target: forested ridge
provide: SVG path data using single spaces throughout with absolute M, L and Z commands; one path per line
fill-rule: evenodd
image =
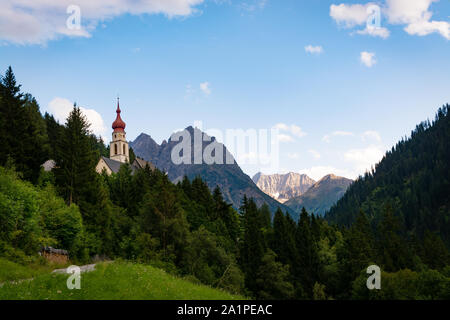
M 100 156 L 109 154 L 105 144 L 90 132 L 89 124 L 79 108 L 75 105 L 65 124 L 60 124 L 49 114 L 41 115 L 37 101 L 30 94 L 22 94 L 10 67 L 0 81 L 0 133 L 6 141 L 0 159 L 0 257 L 21 264 L 46 263 L 36 254 L 42 246 L 52 246 L 68 250 L 73 263 L 88 263 L 94 258 L 122 259 L 151 265 L 188 279 L 249 297 L 269 299 L 450 299 L 450 271 L 448 250 L 435 229 L 424 229 L 423 235 L 407 237 L 403 219 L 399 219 L 397 203 L 380 203 L 380 216 L 376 220 L 361 207 L 350 208 L 352 213 L 356 211 L 354 222 L 340 225 L 332 224 L 303 210 L 298 221 L 279 209 L 272 218 L 267 204 L 258 208 L 253 199 L 244 197 L 238 211 L 225 201 L 219 188 L 211 191 L 200 177 L 173 184 L 164 172 L 147 168 L 132 174 L 128 164 L 122 166 L 119 172 L 110 176 L 96 174 L 95 166 Z M 383 272 L 383 291 L 369 291 L 366 287 L 366 268 L 373 263 L 379 265 Z M 46 159 L 54 159 L 57 167 L 51 172 L 45 172 L 40 166 Z
M 393 147 L 375 167 L 372 171 L 367 173 L 351 185 L 344 196 L 330 210 L 326 216 L 327 221 L 344 226 L 349 226 L 354 222 L 359 210 L 363 210 L 368 217 L 371 225 L 375 227 L 381 218 L 383 209 L 386 205 L 390 206 L 401 224 L 403 229 L 404 237 L 411 240 L 416 237 L 423 240 L 427 232 L 432 232 L 441 238 L 450 249 L 450 125 L 449 104 L 439 109 L 433 122 L 427 121 L 423 122 L 416 127 L 409 138 L 404 138 Z

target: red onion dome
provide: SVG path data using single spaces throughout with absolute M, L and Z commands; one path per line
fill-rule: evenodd
M 113 122 L 112 127 L 114 130 L 114 132 L 124 132 L 124 130 L 126 126 L 125 122 L 122 120 L 120 114 L 121 112 L 119 104 L 119 100 L 118 99 L 117 111 L 116 109 L 117 116 L 115 121 Z

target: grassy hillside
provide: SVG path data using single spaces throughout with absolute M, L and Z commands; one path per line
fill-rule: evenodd
M 35 277 L 42 274 L 50 273 L 52 270 L 61 266 L 45 264 L 34 263 L 26 266 L 21 264 L 19 264 L 3 258 L 0 258 L 0 283 L 17 280 L 34 278 Z
M 66 284 L 68 275 L 56 274 L 39 275 L 31 281 L 27 281 L 17 284 L 6 283 L 0 290 L 0 300 L 18 299 L 83 300 L 143 300 L 147 299 L 154 300 L 223 300 L 246 299 L 241 296 L 235 295 L 203 285 L 198 285 L 184 279 L 174 277 L 159 269 L 149 266 L 124 262 L 107 263 L 98 264 L 95 271 L 81 274 L 81 290 L 68 290 Z

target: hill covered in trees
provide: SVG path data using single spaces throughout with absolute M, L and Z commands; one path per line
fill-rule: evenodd
M 450 245 L 450 125 L 449 104 L 439 109 L 433 122 L 425 121 L 418 125 L 409 138 L 404 138 L 393 147 L 375 167 L 371 172 L 367 173 L 352 184 L 342 198 L 330 210 L 326 215 L 326 220 L 341 226 L 352 226 L 360 210 L 364 211 L 372 227 L 376 226 L 381 219 L 387 205 L 401 224 L 401 233 L 404 238 L 414 242 L 416 238 L 424 239 L 429 232 L 443 240 L 449 249 Z

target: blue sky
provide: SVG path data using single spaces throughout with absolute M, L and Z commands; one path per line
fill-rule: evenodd
M 244 1 L 184 0 L 169 0 L 162 5 L 156 0 L 134 7 L 138 1 L 117 0 L 115 10 L 107 11 L 101 0 L 95 5 L 85 1 L 52 1 L 35 0 L 25 12 L 16 6 L 17 1 L 5 0 L 0 17 L 0 68 L 4 70 L 11 65 L 23 89 L 36 97 L 43 111 L 49 111 L 63 119 L 68 104 L 76 102 L 87 110 L 96 131 L 110 139 L 110 125 L 115 117 L 116 96 L 120 94 L 123 120 L 127 123 L 127 137 L 131 141 L 142 132 L 148 133 L 159 143 L 177 129 L 202 121 L 204 129 L 269 129 L 278 125 L 286 139 L 280 145 L 280 166 L 278 172 L 304 172 L 316 179 L 330 172 L 352 178 L 380 159 L 382 154 L 423 120 L 433 117 L 438 107 L 450 101 L 450 2 L 429 0 L 348 1 L 248 0 Z M 363 34 L 366 27 L 366 7 L 376 3 L 381 9 L 380 34 Z M 68 3 L 80 6 L 82 30 L 73 33 L 64 31 Z M 243 165 L 243 170 L 251 176 L 261 168 L 255 165 Z M 8 22 L 14 18 L 13 28 Z

